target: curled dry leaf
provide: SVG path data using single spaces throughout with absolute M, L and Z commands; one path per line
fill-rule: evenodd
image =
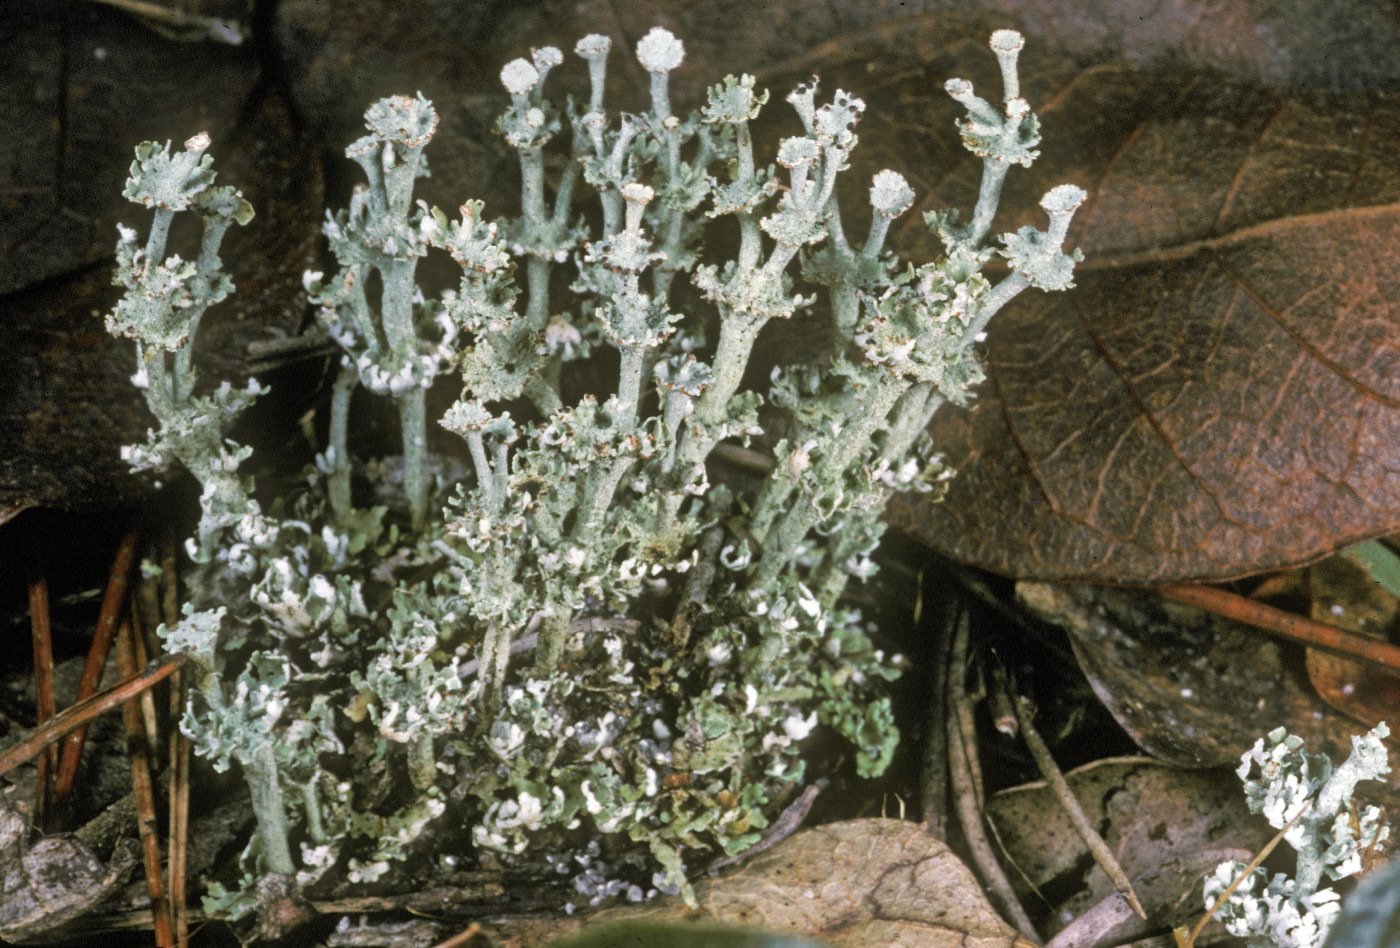
M 646 919 L 726 923 L 806 936 L 840 948 L 865 948 L 876 945 L 898 948 L 1030 948 L 991 908 L 971 872 L 941 842 L 924 832 L 920 824 L 887 819 L 867 819 L 834 824 L 800 832 L 727 874 L 695 884 L 699 909 L 689 910 L 676 899 L 642 907 L 606 910 L 584 919 L 515 922 L 493 935 L 500 948 L 526 948 L 594 926 Z

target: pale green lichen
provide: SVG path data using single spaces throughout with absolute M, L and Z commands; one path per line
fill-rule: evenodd
M 1388 838 L 1390 828 L 1381 824 L 1379 809 L 1371 805 L 1358 812 L 1350 805 L 1357 783 L 1389 773 L 1388 754 L 1383 739 L 1391 733 L 1383 721 L 1361 738 L 1354 737 L 1350 757 L 1336 769 L 1326 756 L 1305 753 L 1302 740 L 1279 727 L 1244 754 L 1239 769 L 1250 811 L 1263 814 L 1276 829 L 1291 826 L 1283 837 L 1297 851 L 1297 869 L 1293 879 L 1279 872 L 1271 877 L 1262 866 L 1252 871 L 1215 914 L 1231 934 L 1246 938 L 1251 948 L 1314 948 L 1322 944 L 1341 906 L 1336 890 L 1320 887 L 1324 877 L 1335 881 L 1361 871 L 1361 854 Z M 1223 863 L 1205 880 L 1204 897 L 1209 908 L 1247 867 L 1234 861 Z
M 208 909 L 234 915 L 253 906 L 249 890 L 265 872 L 374 885 L 414 855 L 436 858 L 429 828 L 468 825 L 470 843 L 503 859 L 569 866 L 588 899 L 624 890 L 618 875 L 650 859 L 653 888 L 681 892 L 697 863 L 751 846 L 806 770 L 801 751 L 818 727 L 846 738 L 862 776 L 886 768 L 899 738 L 881 685 L 900 665 L 873 645 L 864 618 L 839 604 L 848 581 L 870 577 L 885 501 L 894 490 L 935 491 L 948 475 L 923 432 L 943 401 L 964 402 L 981 375 L 972 346 L 993 314 L 1025 287 L 1067 288 L 1075 257 L 1060 249 L 1082 190 L 1064 185 L 1045 196 L 1051 226 L 1001 237 L 1012 271 L 992 284 L 979 271 L 998 251 L 985 243 L 1007 168 L 1034 159 L 1038 125 L 1017 91 L 1014 33 L 994 35 L 1007 101 L 996 109 L 958 80 L 948 90 L 968 107 L 963 140 L 984 162 L 983 186 L 969 226 L 948 212 L 927 216 L 948 253 L 923 267 L 903 264 L 884 248 L 891 223 L 914 205 L 915 193 L 899 173 L 881 170 L 870 184 L 871 227 L 862 240 L 849 240 L 836 195 L 866 103 L 844 90 L 819 103 L 815 82 L 788 95 L 804 131 L 781 142 L 773 166 L 758 161 L 750 128 L 770 99 L 751 76 L 725 78 L 688 119 L 672 115 L 667 78 L 685 60 L 682 42 L 658 27 L 637 46 L 651 89 L 650 111 L 611 118 L 603 111 L 608 39 L 589 35 L 574 50 L 589 65 L 589 106 L 554 107 L 544 93 L 564 54 L 547 46 L 501 70 L 510 104 L 497 126 L 521 162 L 521 215 L 492 222 L 480 201 L 464 202 L 455 218 L 412 197 L 438 117 L 423 97 L 382 99 L 365 114 L 369 134 L 347 149 L 367 180 L 323 228 L 339 270 L 304 277 L 326 333 L 344 350 L 331 395 L 328 442 L 305 474 L 307 487 L 264 513 L 237 472 L 249 451 L 224 440 L 226 424 L 260 389 L 194 395 L 188 352 L 201 313 L 232 289 L 217 260 L 218 237 L 252 213 L 230 189 L 213 189 L 207 139 L 192 140 L 181 156 L 143 144 L 127 194 L 157 211 L 145 249 L 123 228 L 118 278 L 129 290 L 108 325 L 137 339 L 144 385 L 161 429 L 128 455 L 136 469 L 188 468 L 203 486 L 200 531 L 189 547 L 207 587 L 165 641 L 194 659 L 198 688 L 183 727 L 216 766 L 242 765 L 259 821 L 236 888 L 211 887 Z M 398 402 L 404 448 L 397 499 L 387 476 L 369 484 L 392 506 L 356 507 L 348 442 L 351 397 L 359 387 Z M 763 326 L 806 310 L 828 317 L 834 341 L 825 365 L 783 367 L 763 392 L 743 389 L 744 372 Z M 763 487 L 742 495 L 708 481 L 715 446 L 760 434 L 764 406 L 785 424 Z M 433 474 L 450 466 L 428 452 L 424 392 L 450 364 L 466 386 L 440 425 L 459 436 L 473 476 L 442 474 L 452 497 L 436 517 Z M 615 388 L 566 403 L 565 368 L 606 345 L 619 353 Z M 163 254 L 171 214 L 184 208 L 204 215 L 206 239 L 196 263 Z M 434 298 L 415 285 L 417 261 L 442 251 L 462 267 L 458 287 Z M 700 262 L 708 232 L 735 226 L 739 243 L 732 260 Z M 244 591 L 238 603 L 207 603 L 216 578 Z M 557 180 L 546 182 L 546 149 L 567 155 Z M 596 203 L 601 230 L 586 225 L 584 192 Z

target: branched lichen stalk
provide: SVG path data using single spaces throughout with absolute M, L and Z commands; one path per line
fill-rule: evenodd
M 359 383 L 358 376 L 352 365 L 342 364 L 333 383 L 328 436 L 328 459 L 330 470 L 328 481 L 328 498 L 332 511 L 338 522 L 345 523 L 352 512 L 351 477 L 351 465 L 348 446 L 349 409 L 353 392 Z
M 234 914 L 266 873 L 307 884 L 342 866 L 352 884 L 377 883 L 408 855 L 430 855 L 434 820 L 471 818 L 477 852 L 572 854 L 591 829 L 607 857 L 587 862 L 578 889 L 602 893 L 645 858 L 656 862 L 655 887 L 691 895 L 685 877 L 708 848 L 733 855 L 806 775 L 801 751 L 818 725 L 850 739 L 858 774 L 878 775 L 893 754 L 898 732 L 878 683 L 897 674 L 896 662 L 875 648 L 843 588 L 872 575 L 884 501 L 896 490 L 935 490 L 946 476 L 924 432 L 940 403 L 964 403 L 982 376 L 973 350 L 991 316 L 1022 289 L 1067 289 L 1076 257 L 1061 250 L 1082 191 L 1057 187 L 1043 201 L 1051 226 L 988 238 L 1009 166 L 1032 161 L 1039 130 L 1014 74 L 1021 37 L 1006 30 L 992 36 L 1006 95 L 995 108 L 958 80 L 947 87 L 969 112 L 959 129 L 987 170 L 970 224 L 945 211 L 926 217 L 946 256 L 914 267 L 884 249 L 893 221 L 914 206 L 913 188 L 893 170 L 870 180 L 871 230 L 853 247 L 835 193 L 866 104 L 843 89 L 818 98 L 815 81 L 788 95 L 802 128 L 762 157 L 752 127 L 768 98 L 750 76 L 724 78 L 690 117 L 672 115 L 669 76 L 685 62 L 682 42 L 658 27 L 636 44 L 652 93 L 646 114 L 605 114 L 608 38 L 594 33 L 573 48 L 589 69 L 588 101 L 557 108 L 544 97 L 546 78 L 565 56 L 545 46 L 501 69 L 510 104 L 497 126 L 521 162 L 519 216 L 495 222 L 471 199 L 452 216 L 412 196 L 438 116 L 422 96 L 385 98 L 366 111 L 367 134 L 347 150 L 366 179 L 324 227 L 337 272 L 303 276 L 326 332 L 344 352 L 330 398 L 329 440 L 307 485 L 264 514 L 238 470 L 249 451 L 224 439 L 226 424 L 260 387 L 193 395 L 190 346 L 202 312 L 233 289 L 217 265 L 222 233 L 251 213 L 233 192 L 214 188 L 202 137 L 177 156 L 143 144 L 129 193 L 158 213 L 144 247 L 123 227 L 118 278 L 129 290 L 109 323 L 137 340 L 141 383 L 162 428 L 125 453 L 140 471 L 184 463 L 202 484 L 194 583 L 229 577 L 249 627 L 221 637 L 222 609 L 194 613 L 164 634 L 171 650 L 197 656 L 206 672 L 183 726 L 217 768 L 239 761 L 250 784 L 263 845 L 248 848 L 240 892 L 214 888 L 209 910 Z M 359 385 L 397 401 L 409 524 L 377 507 L 351 509 L 351 397 Z M 831 316 L 830 352 L 819 364 L 780 367 L 767 383 L 746 390 L 744 375 L 765 324 L 808 309 Z M 470 464 L 438 519 L 431 507 L 425 393 L 447 367 L 461 374 L 463 393 L 439 423 L 463 439 Z M 708 482 L 709 455 L 722 440 L 761 453 L 764 424 L 784 418 L 762 488 Z M 344 782 L 370 747 L 415 793 L 400 811 L 368 810 Z M 171 213 L 192 207 L 206 219 L 197 261 L 163 258 Z M 564 371 L 607 345 L 619 353 L 613 386 L 587 376 L 588 395 L 572 400 Z M 460 265 L 459 284 L 437 297 L 416 285 L 418 258 L 441 251 Z M 979 271 L 999 252 L 1011 273 L 994 286 Z M 738 247 L 703 243 L 711 232 L 735 228 Z M 696 292 L 673 292 L 684 275 Z

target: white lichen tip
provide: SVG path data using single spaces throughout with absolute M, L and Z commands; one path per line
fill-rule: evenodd
M 1002 29 L 992 32 L 989 44 L 992 50 L 998 54 L 1019 52 L 1024 46 L 1024 37 L 1017 31 L 1009 29 Z
M 682 43 L 669 31 L 661 27 L 653 27 L 647 35 L 637 44 L 636 55 L 643 67 L 651 72 L 669 72 L 680 65 L 684 57 L 684 48 Z
M 205 132 L 201 132 L 188 139 L 184 144 L 186 150 L 196 154 L 200 154 L 209 148 L 212 144 L 210 136 Z
M 777 162 L 784 167 L 790 169 L 800 166 L 805 166 L 817 161 L 820 156 L 820 149 L 816 141 L 806 137 L 799 136 L 785 139 L 780 146 L 777 157 Z
M 973 91 L 972 85 L 969 81 L 959 78 L 951 78 L 945 81 L 944 87 L 947 92 L 955 98 L 959 98 L 971 95 Z
M 1087 192 L 1075 185 L 1069 184 L 1063 184 L 1053 188 L 1044 195 L 1040 203 L 1042 208 L 1050 215 L 1070 213 L 1077 209 L 1087 198 Z
M 539 74 L 534 65 L 521 57 L 510 62 L 501 70 L 500 77 L 503 85 L 512 96 L 527 94 L 533 89 L 539 80 Z
M 578 55 L 586 59 L 606 55 L 610 49 L 611 42 L 608 36 L 601 34 L 590 34 L 577 41 L 574 51 Z
M 891 170 L 882 170 L 874 176 L 870 194 L 870 200 L 873 208 L 877 213 L 887 217 L 894 217 L 904 213 L 913 203 L 914 195 L 903 176 Z
M 621 187 L 619 191 L 624 200 L 630 203 L 638 203 L 644 205 L 650 202 L 654 197 L 654 190 L 646 184 L 638 182 L 629 182 Z
M 1017 63 L 1020 51 L 1024 45 L 1024 38 L 1015 30 L 998 30 L 992 34 L 990 45 L 997 57 L 1004 84 L 1004 98 L 1009 101 L 1020 97 Z
M 547 46 L 542 48 L 532 50 L 532 58 L 537 69 L 545 69 L 560 65 L 563 61 L 563 52 L 556 47 Z

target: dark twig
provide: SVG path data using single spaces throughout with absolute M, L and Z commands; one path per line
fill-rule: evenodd
M 979 804 L 980 788 L 975 786 L 971 759 L 975 754 L 975 732 L 964 732 L 961 719 L 966 696 L 964 678 L 966 674 L 970 625 L 969 616 L 965 608 L 958 617 L 949 666 L 946 722 L 950 776 L 955 806 L 970 853 L 990 892 L 1002 906 L 1004 912 L 1023 937 L 1038 945 L 1041 943 L 1035 928 L 1015 894 L 992 850 L 983 827 Z
M 191 741 L 180 728 L 187 701 L 186 675 L 178 671 L 171 679 L 169 711 L 169 807 L 167 883 L 177 948 L 189 948 L 189 917 L 187 894 Z M 177 546 L 173 534 L 167 534 L 162 548 L 160 594 L 164 624 L 173 628 L 178 620 Z M 157 601 L 155 580 L 143 585 L 150 593 L 151 602 Z M 157 619 L 156 610 L 151 608 L 152 620 Z
M 1384 641 L 1348 632 L 1256 601 L 1215 587 L 1193 584 L 1157 587 L 1157 592 L 1165 598 L 1206 610 L 1267 631 L 1282 638 L 1337 655 L 1378 666 L 1393 673 L 1400 673 L 1400 647 Z
M 823 777 L 806 788 L 796 801 L 789 805 L 757 842 L 741 852 L 717 860 L 711 864 L 708 871 L 712 876 L 721 868 L 743 861 L 768 849 L 790 836 L 801 826 L 820 792 L 829 782 Z
M 164 660 L 161 664 L 135 677 L 122 680 L 110 688 L 72 706 L 38 727 L 24 740 L 0 753 L 0 775 L 40 754 L 46 746 L 77 728 L 84 726 L 96 717 L 167 678 L 180 668 L 186 660 L 185 656 L 176 656 Z
M 41 725 L 55 716 L 57 708 L 54 687 L 54 670 L 48 593 L 46 579 L 42 572 L 36 571 L 30 577 L 28 586 L 36 693 L 37 724 Z M 33 823 L 43 829 L 46 824 L 51 781 L 58 764 L 58 747 L 50 743 L 38 760 Z
M 156 829 L 156 815 L 147 730 L 142 711 L 142 699 L 150 693 L 144 692 L 122 704 L 123 721 L 126 731 L 139 836 L 142 846 L 147 886 L 157 948 L 175 948 L 160 852 L 160 843 Z M 130 621 L 122 621 L 116 643 L 116 655 L 119 672 L 126 678 L 134 676 L 140 667 L 137 660 L 136 633 Z
M 1141 918 L 1146 919 L 1147 915 L 1138 898 L 1129 878 L 1105 841 L 1092 826 L 1047 745 L 1034 726 L 1034 709 L 1029 699 L 1010 693 L 1010 685 L 1000 673 L 995 687 L 1007 694 L 1019 724 L 1021 735 L 1037 767 L 1060 803 L 1073 828 L 1088 848 L 1095 860 L 1104 870 L 1118 891 Z
M 436 948 L 461 948 L 477 938 L 481 933 L 481 925 L 477 922 L 472 922 L 468 928 L 433 947 Z
M 98 621 L 89 650 L 75 700 L 79 704 L 97 692 L 113 640 L 120 612 L 126 597 L 127 579 L 130 570 L 136 539 L 135 534 L 129 534 L 122 539 L 112 566 Z M 86 726 L 72 731 L 63 744 L 54 795 L 54 827 L 59 829 L 62 819 L 62 809 L 72 791 L 85 741 Z
M 190 777 L 190 740 L 179 728 L 186 696 L 184 676 L 181 672 L 173 677 L 171 690 L 172 722 L 170 741 L 170 791 L 168 882 L 175 932 L 178 948 L 187 948 L 189 938 L 187 896 L 188 837 Z
M 949 821 L 949 758 L 947 718 L 947 694 L 952 647 L 956 625 L 957 604 L 952 604 L 945 610 L 938 623 L 933 647 L 930 689 L 929 718 L 921 783 L 921 799 L 925 827 L 930 834 L 941 841 L 947 841 Z M 921 581 L 919 598 L 916 602 L 916 613 L 921 611 L 923 591 Z

